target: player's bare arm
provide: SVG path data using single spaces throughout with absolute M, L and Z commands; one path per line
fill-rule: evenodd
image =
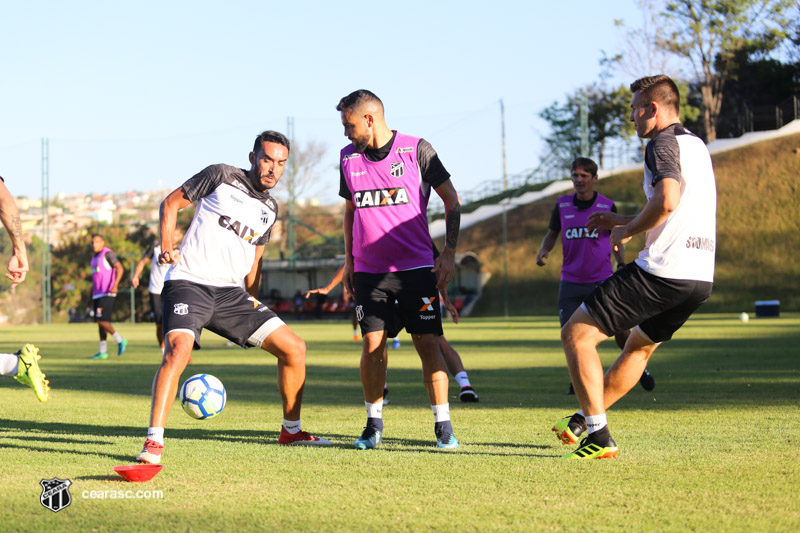
M 113 266 L 115 273 L 115 280 L 113 285 L 110 290 L 112 295 L 116 295 L 118 291 L 118 286 L 121 279 L 124 273 L 124 269 L 121 261 L 117 261 Z
M 140 283 L 139 279 L 142 272 L 145 264 L 149 261 L 149 257 L 143 257 L 136 263 L 134 271 L 131 280 L 131 284 L 134 288 L 138 288 Z
M 678 206 L 680 199 L 680 182 L 676 179 L 664 178 L 655 185 L 653 195 L 640 213 L 625 225 L 615 226 L 611 231 L 610 239 L 612 246 L 618 246 L 626 243 L 634 236 L 647 231 L 658 226 L 667 220 L 667 219 Z
M 26 249 L 22 233 L 21 221 L 17 207 L 13 197 L 1 180 L 0 182 L 0 220 L 4 226 L 11 240 L 13 249 L 12 256 L 8 263 L 8 271 L 4 276 L 12 281 L 11 289 L 14 289 L 17 285 L 25 280 L 27 272 L 29 268 Z
M 621 215 L 610 211 L 600 211 L 589 214 L 589 220 L 586 227 L 590 232 L 596 229 L 604 231 L 610 231 L 616 226 L 624 225 L 627 224 L 635 218 L 634 216 Z
M 437 276 L 437 287 L 440 291 L 447 286 L 453 278 L 455 269 L 455 255 L 460 227 L 461 207 L 458 195 L 450 179 L 438 186 L 435 190 L 443 201 L 445 209 L 445 246 L 441 253 L 434 263 L 433 271 Z
M 306 291 L 304 296 L 307 300 L 312 294 L 318 294 L 327 295 L 337 285 L 342 282 L 343 275 L 344 265 L 341 265 L 334 274 L 331 279 L 326 286 L 317 289 L 313 289 Z
M 245 286 L 248 293 L 256 299 L 258 296 L 258 288 L 261 278 L 261 273 L 262 259 L 265 248 L 265 245 L 261 245 L 256 247 L 254 263 L 245 280 Z
M 161 204 L 160 209 L 160 233 L 162 253 L 159 256 L 159 263 L 164 264 L 173 264 L 177 262 L 179 258 L 179 253 L 175 246 L 175 234 L 177 219 L 177 213 L 193 203 L 186 196 L 182 188 L 178 188 L 168 195 Z
M 536 264 L 541 267 L 546 265 L 545 259 L 549 257 L 549 253 L 554 247 L 557 241 L 558 235 L 559 233 L 549 228 L 547 233 L 543 239 L 536 260 Z
M 352 293 L 353 273 L 354 266 L 352 253 L 353 237 L 353 226 L 355 210 L 355 204 L 350 200 L 346 200 L 344 219 L 345 262 L 343 267 L 342 278 L 342 283 L 344 288 L 347 293 Z

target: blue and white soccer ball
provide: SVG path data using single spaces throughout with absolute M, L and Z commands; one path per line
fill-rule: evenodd
M 220 380 L 211 375 L 203 373 L 189 377 L 183 384 L 180 390 L 180 399 L 183 410 L 190 416 L 196 419 L 207 419 L 218 415 L 224 408 L 226 401 L 226 389 Z

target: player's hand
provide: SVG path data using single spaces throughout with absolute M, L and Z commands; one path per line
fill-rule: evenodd
M 614 227 L 625 223 L 625 218 L 611 211 L 598 211 L 590 214 L 586 227 L 590 232 L 596 229 L 607 231 L 609 231 Z
M 615 252 L 619 249 L 619 246 L 623 245 L 630 241 L 632 237 L 627 235 L 627 226 L 616 226 L 611 229 L 610 243 Z
M 434 263 L 434 266 L 432 270 L 437 276 L 437 287 L 440 291 L 445 290 L 448 285 L 453 278 L 455 269 L 454 260 L 455 252 L 446 246 Z
M 330 292 L 324 287 L 321 288 L 313 289 L 312 289 L 305 292 L 304 297 L 306 299 L 308 299 L 311 295 L 318 294 L 326 295 Z
M 353 294 L 353 274 L 354 268 L 352 258 L 345 261 L 342 273 L 342 283 L 345 295 L 349 294 Z
M 459 319 L 459 315 L 457 310 L 453 304 L 446 300 L 445 305 L 448 311 L 451 316 L 454 323 L 458 325 Z
M 8 265 L 8 272 L 4 275 L 12 282 L 10 288 L 12 290 L 26 279 L 26 274 L 29 269 L 26 254 L 22 253 L 15 253 L 10 259 Z
M 159 254 L 158 260 L 160 264 L 174 264 L 179 261 L 180 255 L 178 249 L 174 249 L 170 251 L 165 251 Z
M 549 257 L 549 253 L 545 250 L 541 249 L 537 255 L 536 262 L 537 265 L 541 267 L 546 265 L 545 259 Z
M 131 280 L 131 284 L 133 288 L 138 288 L 140 282 L 138 277 L 133 277 Z

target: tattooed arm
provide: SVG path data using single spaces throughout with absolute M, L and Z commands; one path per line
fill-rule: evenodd
M 460 209 L 460 200 L 452 183 L 449 179 L 434 190 L 443 199 L 445 210 L 445 247 L 435 262 L 433 270 L 437 276 L 437 288 L 444 290 L 453 278 L 455 269 L 455 254 L 458 238 L 461 214 Z
M 26 274 L 29 268 L 25 244 L 23 240 L 21 222 L 18 210 L 13 197 L 6 187 L 4 183 L 0 180 L 0 220 L 6 229 L 12 242 L 13 250 L 13 254 L 8 263 L 8 272 L 4 275 L 12 281 L 11 289 L 14 289 L 17 285 L 25 280 Z

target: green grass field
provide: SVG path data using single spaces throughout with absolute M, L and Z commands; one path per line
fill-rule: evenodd
M 451 415 L 462 448 L 444 453 L 434 448 L 433 419 L 421 381 L 419 362 L 408 337 L 389 357 L 390 404 L 384 410 L 385 440 L 380 450 L 358 451 L 350 446 L 363 427 L 365 416 L 358 374 L 360 345 L 351 341 L 348 322 L 290 322 L 308 346 L 303 428 L 335 441 L 333 448 L 295 448 L 277 446 L 281 412 L 273 358 L 264 352 L 225 347 L 225 340 L 204 331 L 203 347 L 182 377 L 205 371 L 219 377 L 228 389 L 228 405 L 220 417 L 196 422 L 174 405 L 166 432 L 165 469 L 149 483 L 126 483 L 111 470 L 116 465 L 131 464 L 142 445 L 148 421 L 151 381 L 160 358 L 152 324 L 118 325 L 119 331 L 131 341 L 126 353 L 105 361 L 86 359 L 98 350 L 96 328 L 91 324 L 0 328 L 0 351 L 14 351 L 25 342 L 36 343 L 44 356 L 40 364 L 52 383 L 51 401 L 40 405 L 32 392 L 9 378 L 0 378 L 0 531 L 273 531 L 418 531 L 552 530 L 645 531 L 797 531 L 800 527 L 798 448 L 800 444 L 800 313 L 742 324 L 734 315 L 699 315 L 657 351 L 649 367 L 657 382 L 651 394 L 638 387 L 609 412 L 610 426 L 621 451 L 617 460 L 582 462 L 559 459 L 572 448 L 561 446 L 549 429 L 555 421 L 576 410 L 576 399 L 564 395 L 568 381 L 555 318 L 467 319 L 460 326 L 446 325 L 446 335 L 462 356 L 481 401 L 477 404 L 461 404 L 451 380 Z M 56 514 L 40 505 L 40 479 L 71 479 L 72 504 Z M 109 491 L 109 496 L 125 491 L 164 491 L 161 499 L 86 498 L 90 491 Z M 606 365 L 617 356 L 610 341 L 600 349 Z

